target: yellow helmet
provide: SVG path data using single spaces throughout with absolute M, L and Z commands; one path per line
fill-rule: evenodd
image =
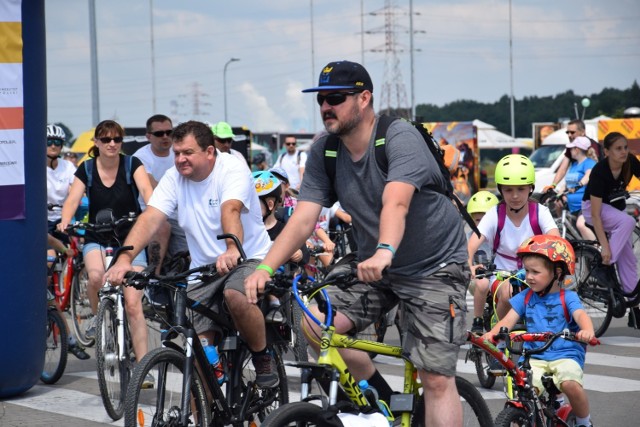
M 526 156 L 519 154 L 512 154 L 504 157 L 497 163 L 494 176 L 496 184 L 509 185 L 535 185 L 535 169 L 533 164 Z
M 495 195 L 488 191 L 483 191 L 478 192 L 471 197 L 467 205 L 467 210 L 469 214 L 478 213 L 485 213 L 493 207 L 497 205 L 499 202 L 498 198 Z

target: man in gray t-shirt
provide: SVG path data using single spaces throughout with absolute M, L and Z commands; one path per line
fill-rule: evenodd
M 326 131 L 341 138 L 337 153 L 335 183 L 325 171 L 324 149 L 327 137 L 322 137 L 311 147 L 297 205 L 293 214 L 261 265 L 245 281 L 246 296 L 253 302 L 274 270 L 286 261 L 312 231 L 321 208 L 333 205 L 335 196 L 350 214 L 359 250 L 358 278 L 362 282 L 346 291 L 333 290 L 331 298 L 338 311 L 333 324 L 340 333 L 362 330 L 399 301 L 403 300 L 406 310 L 408 330 L 403 346 L 419 370 L 427 405 L 425 425 L 460 425 L 462 420 L 461 407 L 454 379 L 459 348 L 465 339 L 466 288 L 469 282 L 466 242 L 460 214 L 448 198 L 428 188 L 432 184 L 445 184 L 436 162 L 418 131 L 409 123 L 397 120 L 390 125 L 386 135 L 387 174 L 380 170 L 375 159 L 374 142 L 378 119 L 373 109 L 373 85 L 367 72 L 361 65 L 346 61 L 329 63 L 320 74 L 319 86 L 302 92 L 318 92 L 317 98 Z M 356 380 L 366 379 L 375 387 L 382 399 L 388 402 L 391 391 L 365 352 L 345 351 L 343 356 Z M 317 349 L 317 345 L 310 339 L 310 345 Z

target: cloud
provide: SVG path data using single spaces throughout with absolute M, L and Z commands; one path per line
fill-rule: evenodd
M 264 131 L 275 131 L 282 132 L 289 128 L 283 119 L 270 107 L 266 97 L 260 94 L 252 83 L 246 82 L 240 85 L 239 90 L 244 100 L 247 123 L 250 129 L 258 129 Z

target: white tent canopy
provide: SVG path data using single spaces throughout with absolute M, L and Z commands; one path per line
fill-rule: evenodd
M 530 148 L 532 147 L 524 141 L 519 141 L 512 137 L 499 131 L 492 125 L 476 119 L 472 123 L 477 129 L 477 134 L 478 146 L 480 149 L 495 148 L 511 148 L 515 147 Z

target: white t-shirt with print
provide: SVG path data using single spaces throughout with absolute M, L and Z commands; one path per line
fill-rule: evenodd
M 284 169 L 288 176 L 291 187 L 296 189 L 300 188 L 301 179 L 299 169 L 304 168 L 307 160 L 307 153 L 296 150 L 295 154 L 290 154 L 287 152 L 279 155 L 278 159 L 274 165 L 274 167 L 280 167 Z M 300 153 L 299 162 L 298 161 L 298 153 Z
M 59 158 L 56 169 L 47 166 L 47 203 L 52 204 L 63 205 L 69 193 L 70 187 L 74 180 L 76 167 L 69 161 Z M 48 221 L 58 221 L 61 217 L 61 210 L 55 210 L 53 211 L 48 211 Z
M 181 176 L 175 167 L 168 170 L 154 191 L 148 204 L 169 216 L 178 208 L 178 223 L 185 232 L 191 258 L 191 268 L 215 262 L 219 256 L 227 250 L 225 240 L 217 240 L 216 236 L 223 233 L 221 221 L 221 205 L 228 200 L 240 200 L 243 205 L 240 215 L 244 236 L 243 247 L 249 259 L 262 259 L 267 253 L 271 243 L 262 219 L 260 203 L 255 189 L 250 171 L 242 162 L 233 155 L 223 153 L 217 155 L 213 171 L 202 182 L 196 182 Z
M 159 182 L 162 177 L 167 170 L 174 166 L 175 162 L 175 154 L 171 149 L 168 156 L 161 157 L 154 154 L 151 148 L 151 144 L 147 144 L 136 151 L 133 155 L 141 160 L 147 173 L 152 175 L 156 182 Z M 141 195 L 139 197 L 139 203 L 143 211 L 147 207 Z
M 534 235 L 529 219 L 529 214 L 527 214 L 521 223 L 519 227 L 516 227 L 507 215 L 505 218 L 505 223 L 500 235 L 500 243 L 497 249 L 498 253 L 504 254 L 515 258 L 518 247 L 528 238 Z M 488 211 L 484 216 L 478 225 L 478 229 L 485 238 L 490 247 L 493 248 L 493 244 L 498 225 L 497 207 Z M 542 205 L 538 205 L 538 221 L 540 228 L 545 235 L 548 231 L 558 228 L 548 208 Z M 517 269 L 517 261 L 506 258 L 497 253 L 494 262 L 498 269 L 509 271 Z

